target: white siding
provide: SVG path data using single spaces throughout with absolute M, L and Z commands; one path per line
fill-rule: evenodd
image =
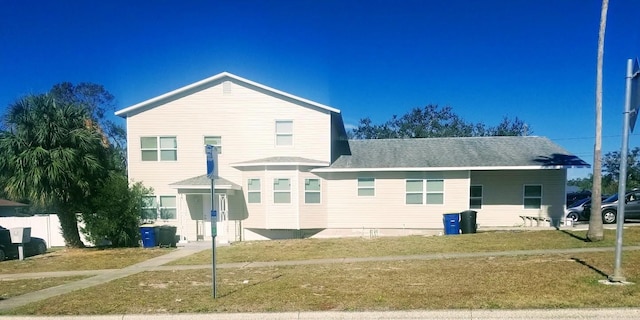
M 357 192 L 357 173 L 333 173 L 327 181 L 329 191 L 327 196 L 328 200 L 328 228 L 335 228 L 438 228 L 442 227 L 442 218 L 444 213 L 464 211 L 468 208 L 469 188 L 468 171 L 455 172 L 403 173 L 367 173 L 360 176 L 375 178 L 375 197 L 358 197 Z M 406 187 L 405 182 L 407 178 L 430 179 L 444 179 L 444 205 L 406 205 L 405 198 Z
M 321 228 L 325 228 L 327 225 L 327 215 L 329 198 L 328 195 L 327 182 L 320 177 L 314 174 L 306 172 L 300 174 L 300 182 L 298 187 L 299 191 L 300 215 L 300 229 Z M 318 204 L 309 204 L 305 203 L 305 179 L 320 179 L 320 194 L 321 202 Z
M 232 93 L 223 95 L 221 85 L 214 86 L 145 111 L 128 118 L 128 143 L 130 172 L 133 179 L 160 186 L 205 173 L 204 136 L 222 136 L 222 153 L 219 157 L 219 175 L 240 184 L 241 173 L 228 164 L 277 156 L 294 156 L 329 162 L 330 158 L 330 115 L 328 111 L 309 108 L 234 84 L 232 86 Z M 140 136 L 176 136 L 178 145 L 178 162 L 160 162 L 140 161 Z M 293 120 L 294 130 L 294 146 L 275 147 L 275 123 L 277 119 Z
M 483 202 L 482 209 L 478 209 L 477 222 L 482 226 L 512 226 L 523 225 L 523 220 L 519 217 L 523 215 L 532 216 L 551 217 L 561 219 L 564 213 L 566 169 L 557 170 L 534 170 L 512 171 L 474 171 L 471 175 L 471 184 L 483 184 Z M 523 202 L 523 185 L 542 185 L 542 204 L 540 209 L 525 209 Z
M 127 122 L 129 176 L 132 181 L 142 181 L 145 186 L 153 188 L 156 195 L 178 195 L 176 190 L 170 184 L 206 173 L 204 146 L 204 136 L 222 136 L 222 153 L 218 157 L 219 175 L 245 188 L 247 175 L 230 164 L 272 157 L 301 157 L 329 163 L 331 157 L 330 134 L 331 119 L 329 111 L 310 106 L 235 82 L 231 82 L 230 91 L 224 93 L 221 81 L 199 91 L 195 91 L 129 116 Z M 229 208 L 231 214 L 244 214 L 245 206 L 250 213 L 244 225 L 267 228 L 298 228 L 298 172 L 287 172 L 292 180 L 292 205 L 272 205 L 272 179 L 279 173 L 271 173 L 263 178 L 262 209 L 254 205 L 243 205 Z M 142 136 L 175 136 L 177 140 L 177 161 L 141 161 L 140 140 Z M 186 199 L 178 197 L 178 212 L 181 216 L 176 221 L 166 221 L 179 226 L 178 233 L 192 240 L 196 226 L 193 215 L 189 215 Z M 275 146 L 275 122 L 282 119 L 293 121 L 293 146 Z

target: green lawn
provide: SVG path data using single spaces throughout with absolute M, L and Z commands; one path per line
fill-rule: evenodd
M 323 264 L 253 268 L 226 268 L 217 270 L 218 299 L 211 299 L 211 269 L 144 272 L 104 284 L 52 298 L 16 309 L 5 314 L 32 315 L 56 315 L 158 313 L 317 311 L 330 310 L 349 311 L 378 310 L 443 309 L 579 308 L 584 307 L 637 307 L 640 300 L 640 286 L 607 286 L 597 283 L 613 271 L 614 251 L 566 254 L 546 254 L 508 257 L 500 256 L 431 260 L 376 261 L 340 264 Z M 588 243 L 583 240 L 585 232 L 545 231 L 489 232 L 468 235 L 432 237 L 419 236 L 366 239 L 314 239 L 250 242 L 219 248 L 219 263 L 246 261 L 277 261 L 328 258 L 394 256 L 452 252 L 486 252 L 508 250 L 547 249 L 613 246 L 616 232 L 606 230 L 606 242 Z M 640 282 L 640 251 L 626 251 L 623 256 L 623 272 L 629 281 Z M 180 264 L 211 264 L 210 249 L 181 261 Z M 640 227 L 625 229 L 624 245 L 640 245 Z M 129 254 L 148 251 L 140 249 Z
M 472 234 L 445 236 L 418 236 L 366 238 L 308 239 L 243 242 L 217 248 L 217 263 L 247 262 L 256 261 L 278 261 L 354 257 L 369 257 L 428 254 L 433 253 L 487 252 L 498 251 L 605 247 L 615 246 L 615 230 L 605 230 L 605 241 L 594 243 L 585 242 L 586 231 L 542 230 L 544 231 L 512 231 L 495 231 Z M 206 250 L 196 254 L 170 263 L 170 265 L 188 265 L 211 264 L 211 250 Z M 624 245 L 640 245 L 640 226 L 624 229 Z

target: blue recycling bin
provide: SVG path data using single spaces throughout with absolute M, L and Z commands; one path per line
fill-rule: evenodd
M 445 235 L 455 235 L 459 234 L 460 230 L 460 217 L 459 213 L 449 213 L 443 215 L 443 220 Z
M 141 226 L 140 229 L 141 236 L 142 242 L 144 248 L 152 248 L 157 246 L 157 239 L 156 235 L 157 231 L 157 227 L 151 226 Z

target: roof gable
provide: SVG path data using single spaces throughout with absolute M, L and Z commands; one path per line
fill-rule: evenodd
M 327 171 L 374 170 L 446 169 L 451 170 L 523 168 L 551 168 L 590 167 L 587 163 L 546 138 L 542 137 L 526 136 L 502 137 L 483 137 L 404 139 L 349 140 L 351 154 L 340 156 L 329 168 L 317 169 L 313 171 Z
M 158 96 L 128 107 L 115 112 L 116 116 L 126 117 L 131 114 L 138 113 L 166 102 L 199 91 L 228 79 L 259 90 L 265 91 L 283 98 L 324 110 L 335 113 L 340 113 L 340 110 L 309 100 L 263 85 L 227 72 L 223 72 L 216 75 Z

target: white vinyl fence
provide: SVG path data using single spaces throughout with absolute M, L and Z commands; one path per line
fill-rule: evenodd
M 57 214 L 43 214 L 29 217 L 0 217 L 0 226 L 4 227 L 8 229 L 18 227 L 31 227 L 31 236 L 44 239 L 47 243 L 48 247 L 64 246 L 65 245 L 61 230 L 60 223 Z M 81 238 L 85 244 L 90 245 L 90 244 L 81 232 Z M 80 224 L 79 228 L 83 226 Z

